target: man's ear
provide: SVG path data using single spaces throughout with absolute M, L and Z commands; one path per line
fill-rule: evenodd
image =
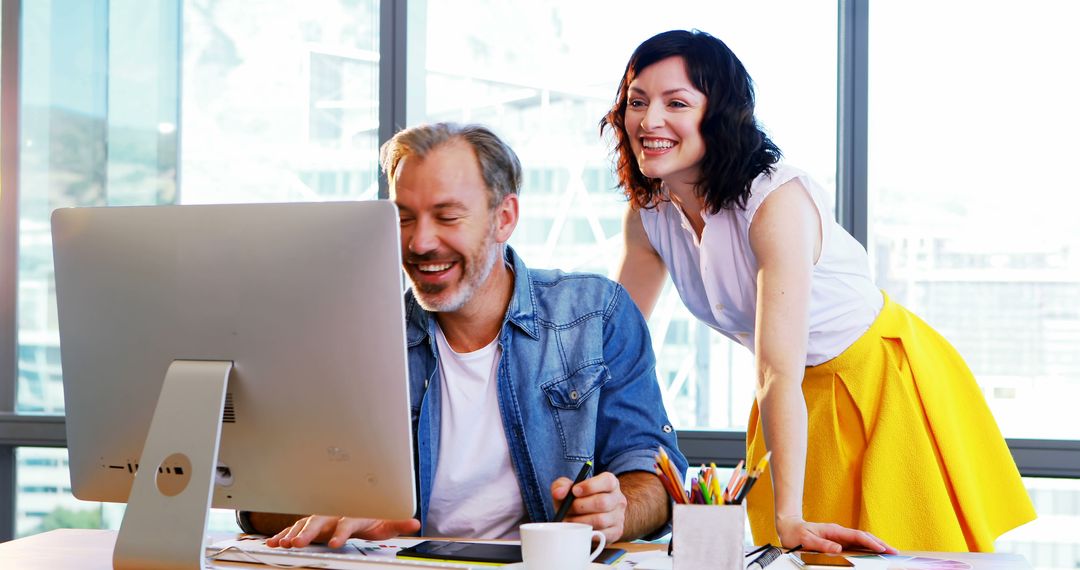
M 497 243 L 506 243 L 512 234 L 518 222 L 519 216 L 519 202 L 517 194 L 507 194 L 496 208 L 495 215 L 495 221 L 496 225 L 495 238 Z

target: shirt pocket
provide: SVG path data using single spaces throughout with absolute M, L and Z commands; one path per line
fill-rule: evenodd
M 610 377 L 607 367 L 598 363 L 583 366 L 568 376 L 547 382 L 542 387 L 547 399 L 555 427 L 563 447 L 564 459 L 574 461 L 585 461 L 594 458 L 596 426 L 600 396 L 600 390 Z

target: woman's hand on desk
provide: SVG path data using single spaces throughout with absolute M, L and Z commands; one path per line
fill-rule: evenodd
M 333 548 L 341 548 L 349 538 L 361 538 L 371 540 L 378 540 L 391 538 L 404 534 L 416 534 L 420 528 L 420 523 L 416 519 L 392 520 L 352 518 L 329 516 L 313 515 L 301 519 L 272 537 L 267 539 L 266 544 L 271 547 L 296 548 L 305 547 L 312 543 L 324 543 Z
M 867 550 L 877 553 L 897 554 L 896 550 L 868 532 L 849 528 L 834 523 L 816 523 L 808 522 L 797 516 L 777 517 L 776 526 L 782 545 L 788 548 L 801 544 L 804 550 L 828 553 L 837 553 L 844 549 Z

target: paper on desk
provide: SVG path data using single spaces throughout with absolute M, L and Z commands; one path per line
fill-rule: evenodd
M 663 551 L 659 550 L 645 551 L 631 553 L 624 557 L 617 570 L 625 570 L 629 569 L 638 570 L 671 570 L 673 566 L 672 558 Z M 785 555 L 780 557 L 768 566 L 767 570 L 797 570 L 797 567 L 790 557 Z M 747 562 L 751 561 L 748 557 Z
M 650 551 L 642 551 L 629 553 L 624 556 L 617 567 L 617 570 L 640 569 L 655 569 L 659 570 L 672 568 L 672 563 L 671 558 L 662 550 L 652 550 Z
M 304 548 L 288 549 L 288 553 L 307 554 L 333 553 L 358 555 L 355 564 L 375 563 L 381 560 L 394 559 L 395 564 L 403 561 L 396 558 L 397 552 L 404 548 L 413 546 L 427 539 L 398 538 L 378 541 L 369 541 L 358 539 L 349 539 L 345 547 L 335 549 L 324 545 L 312 545 Z M 265 536 L 243 536 L 239 538 L 220 540 L 213 542 L 205 549 L 208 555 L 231 547 L 253 554 L 257 557 L 282 555 L 283 550 L 279 548 L 271 548 L 265 545 Z M 671 561 L 663 550 L 656 551 L 632 552 L 622 557 L 617 565 L 610 567 L 614 570 L 632 570 L 639 567 L 640 562 L 651 559 L 664 559 Z M 252 560 L 233 550 L 221 555 L 219 560 L 247 562 Z M 325 567 L 334 568 L 343 563 L 337 561 L 331 562 L 323 560 Z M 466 568 L 469 563 L 457 563 L 452 566 L 459 568 Z M 417 563 L 435 565 L 435 561 Z M 478 540 L 476 542 L 503 542 Z M 346 563 L 342 568 L 353 565 Z
M 348 540 L 345 546 L 340 548 L 334 548 L 324 545 L 311 545 L 306 547 L 287 549 L 292 552 L 321 553 L 357 554 L 379 557 L 395 557 L 399 550 L 413 546 L 423 541 L 422 539 L 398 538 L 379 541 L 369 541 L 353 538 Z M 282 548 L 271 548 L 265 545 L 266 538 L 261 536 L 241 536 L 240 538 L 221 540 L 210 544 L 207 548 L 207 553 L 232 547 L 242 550 L 255 553 L 282 553 Z
M 296 558 L 289 560 L 284 557 L 300 557 L 306 554 L 324 554 L 329 553 L 351 555 L 356 557 L 351 561 L 333 560 L 319 560 L 320 566 L 326 568 L 372 568 L 381 561 L 394 564 L 394 568 L 401 568 L 402 559 L 396 559 L 397 552 L 404 548 L 420 543 L 423 539 L 400 538 L 377 541 L 367 541 L 359 539 L 349 539 L 343 548 L 331 548 L 325 545 L 311 545 L 306 547 L 289 549 L 271 548 L 265 545 L 266 538 L 261 536 L 242 536 L 238 538 L 215 541 L 206 548 L 207 557 L 217 554 L 217 560 L 253 563 L 251 555 L 266 562 L 296 563 Z
M 1028 570 L 1032 567 L 1022 556 L 1003 553 L 912 552 L 907 552 L 896 555 L 886 555 L 866 553 L 844 553 L 845 557 L 854 564 L 855 570 Z M 671 570 L 673 560 L 662 551 L 644 551 L 627 554 L 616 568 L 620 570 L 631 568 L 635 570 Z M 799 570 L 798 565 L 794 562 L 793 555 L 785 554 L 768 566 L 765 570 Z

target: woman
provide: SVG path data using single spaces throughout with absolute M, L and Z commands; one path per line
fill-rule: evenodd
M 747 464 L 752 465 L 771 449 L 771 484 L 758 483 L 747 500 L 754 540 L 829 552 L 848 547 L 893 552 L 886 543 L 910 550 L 988 551 L 999 534 L 1034 518 L 1034 512 L 1009 451 L 973 377 L 960 356 L 939 334 L 873 286 L 865 250 L 834 221 L 827 194 L 802 171 L 780 163 L 781 152 L 755 124 L 753 83 L 740 61 L 721 41 L 703 32 L 668 31 L 643 42 L 630 57 L 613 107 L 600 123 L 615 134 L 618 178 L 631 203 L 624 222 L 626 252 L 618 276 L 646 317 L 652 312 L 668 271 L 688 309 L 700 320 L 755 353 L 757 388 L 747 430 Z

